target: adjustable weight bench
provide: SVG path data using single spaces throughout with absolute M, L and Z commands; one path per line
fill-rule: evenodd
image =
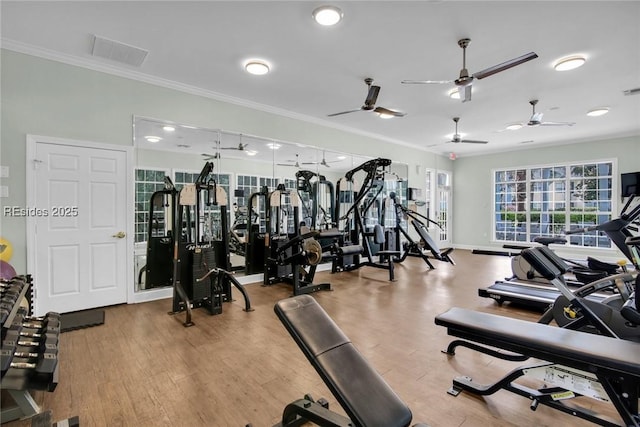
M 319 304 L 310 295 L 301 295 L 279 301 L 274 308 L 276 314 L 346 413 L 346 417 L 329 410 L 328 405 L 323 399 L 317 402 L 307 396 L 288 404 L 283 411 L 282 420 L 277 426 L 297 426 L 309 421 L 324 426 L 340 426 L 363 427 L 378 426 L 382 427 L 409 426 L 412 419 L 412 412 L 361 354 Z
M 447 328 L 448 334 L 463 339 L 451 341 L 445 353 L 454 355 L 457 346 L 466 347 L 501 359 L 522 361 L 532 357 L 546 362 L 514 369 L 495 383 L 488 385 L 475 384 L 469 377 L 455 377 L 449 394 L 457 396 L 460 392 L 465 391 L 479 395 L 491 395 L 502 388 L 530 399 L 532 410 L 543 404 L 597 424 L 607 426 L 619 425 L 610 419 L 583 407 L 565 405 L 564 399 L 580 396 L 586 396 L 613 404 L 625 426 L 640 426 L 640 418 L 638 414 L 638 403 L 640 384 L 640 343 L 566 329 L 459 308 L 452 308 L 434 318 L 436 324 Z M 546 388 L 532 389 L 513 382 L 524 375 L 542 380 Z M 494 348 L 505 350 L 511 353 L 498 352 Z

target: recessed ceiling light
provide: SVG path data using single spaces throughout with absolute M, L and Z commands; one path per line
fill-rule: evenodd
M 251 60 L 245 64 L 245 70 L 249 73 L 255 75 L 262 75 L 267 74 L 270 70 L 269 65 L 263 61 L 259 60 Z
M 345 160 L 346 158 L 346 156 L 338 156 L 337 159 L 341 160 Z
M 315 9 L 312 14 L 315 21 L 319 24 L 325 26 L 331 26 L 336 24 L 342 19 L 343 15 L 342 10 L 334 6 L 326 6 L 322 6 Z
M 155 143 L 159 142 L 162 138 L 155 136 L 145 136 L 144 138 L 149 142 L 151 143 Z
M 524 126 L 520 123 L 514 123 L 506 126 L 506 130 L 517 130 L 522 128 Z
M 458 88 L 454 88 L 448 92 L 448 96 L 453 99 L 460 99 L 460 94 L 458 90 Z
M 587 61 L 583 56 L 575 55 L 573 56 L 565 57 L 560 59 L 555 62 L 553 66 L 556 71 L 565 71 L 574 69 L 579 67 L 583 65 Z
M 593 109 L 587 112 L 587 115 L 593 117 L 601 116 L 608 113 L 609 112 L 609 108 L 607 107 L 602 107 L 594 109 Z
M 258 151 L 254 150 L 245 150 L 246 155 L 250 156 L 254 156 L 258 154 Z
M 162 127 L 162 129 L 167 132 L 171 132 L 175 131 L 175 127 L 174 126 L 166 125 Z
M 281 145 L 277 143 L 269 143 L 268 142 L 267 147 L 273 150 L 277 150 L 277 149 L 281 148 Z

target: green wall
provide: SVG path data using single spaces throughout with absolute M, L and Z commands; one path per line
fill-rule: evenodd
M 536 147 L 535 149 L 507 152 L 497 154 L 460 158 L 454 162 L 453 184 L 454 190 L 453 205 L 454 241 L 456 245 L 471 248 L 499 248 L 502 244 L 492 243 L 492 169 L 534 165 L 544 165 L 574 161 L 585 161 L 605 159 L 611 159 L 617 162 L 618 186 L 620 173 L 640 171 L 640 136 L 633 137 L 574 144 Z
M 25 206 L 26 135 L 31 134 L 128 146 L 132 145 L 132 120 L 134 115 L 156 118 L 206 128 L 219 128 L 279 140 L 297 142 L 331 150 L 389 158 L 409 165 L 409 182 L 414 186 L 424 187 L 424 168 L 433 166 L 434 154 L 391 144 L 384 141 L 270 113 L 158 86 L 8 50 L 1 50 L 1 127 L 0 164 L 10 166 L 10 177 L 1 179 L 1 184 L 9 186 L 9 197 L 0 199 L 2 206 Z M 14 244 L 14 253 L 11 263 L 19 273 L 26 271 L 26 219 L 2 216 L 0 233 Z M 193 170 L 201 168 L 201 158 L 194 156 Z M 189 158 L 180 158 L 183 164 L 189 163 Z M 447 163 L 448 159 L 440 158 L 440 164 Z

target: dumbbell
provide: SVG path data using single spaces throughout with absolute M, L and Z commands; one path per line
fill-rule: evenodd
M 18 354 L 25 354 L 25 353 L 17 352 L 12 357 L 8 355 L 5 356 L 5 351 L 2 351 L 2 375 L 11 368 L 20 369 L 25 369 L 30 370 L 29 375 L 33 380 L 49 383 L 54 380 L 54 374 L 57 367 L 57 354 L 53 352 L 35 353 L 26 353 L 26 354 L 30 355 L 35 354 L 35 357 L 29 356 L 29 358 L 33 358 L 37 360 L 31 362 L 13 361 L 12 359 L 19 357 Z
M 29 346 L 36 346 L 43 342 L 50 344 L 57 345 L 59 338 L 59 333 L 53 333 L 49 332 L 41 333 L 37 333 L 26 331 L 19 325 L 14 324 L 5 332 L 3 340 L 6 341 L 18 341 L 18 345 Z M 24 340 L 25 338 L 33 340 L 30 341 Z M 25 342 L 25 344 L 20 344 L 20 341 Z
M 37 329 L 41 331 L 52 332 L 59 332 L 60 328 L 60 314 L 52 312 L 47 313 L 44 317 L 34 318 L 25 316 L 26 311 L 23 309 L 19 309 L 13 324 L 22 324 L 23 327 L 31 329 Z

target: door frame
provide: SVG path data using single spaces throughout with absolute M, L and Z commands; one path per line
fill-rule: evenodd
M 439 173 L 446 173 L 449 178 L 449 187 L 447 203 L 448 210 L 447 219 L 447 235 L 448 241 L 440 240 L 440 230 L 436 227 L 433 232 L 429 232 L 431 236 L 440 247 L 452 247 L 453 245 L 452 227 L 453 211 L 453 199 L 452 188 L 453 174 L 451 170 L 441 169 L 437 168 L 425 168 L 425 173 L 432 173 L 431 182 L 427 198 L 430 202 L 430 206 L 431 212 L 429 212 L 430 217 L 437 221 L 440 212 L 439 205 L 440 201 L 439 197 L 438 176 Z
M 126 190 L 125 201 L 126 217 L 126 260 L 125 264 L 126 272 L 126 303 L 135 302 L 134 275 L 134 226 L 133 205 L 134 201 L 133 186 L 133 176 L 134 154 L 133 147 L 113 144 L 38 135 L 26 134 L 26 207 L 36 206 L 36 177 L 35 173 L 36 149 L 38 143 L 68 146 L 125 152 Z M 27 271 L 33 271 L 36 265 L 35 250 L 29 250 L 37 245 L 35 232 L 36 218 L 27 215 L 26 222 Z M 39 280 L 35 276 L 34 281 Z

